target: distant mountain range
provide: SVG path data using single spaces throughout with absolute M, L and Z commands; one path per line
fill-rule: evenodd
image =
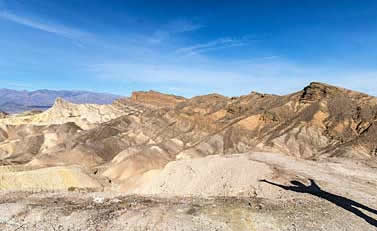
M 121 96 L 110 94 L 104 93 L 100 93 L 84 91 L 68 91 L 64 90 L 60 91 L 50 90 L 22 91 L 7 89 L 0 89 L 0 110 L 9 113 L 17 113 L 29 110 L 43 110 L 47 109 L 52 106 L 56 98 L 62 98 L 71 102 L 78 103 L 108 104 L 117 99 L 121 98 Z

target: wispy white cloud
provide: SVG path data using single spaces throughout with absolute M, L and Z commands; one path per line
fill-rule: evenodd
M 88 70 L 95 77 L 107 80 L 111 79 L 128 84 L 131 83 L 135 85 L 183 95 L 188 97 L 212 92 L 216 92 L 230 96 L 246 94 L 252 91 L 279 94 L 285 94 L 300 90 L 312 81 L 326 82 L 330 84 L 341 86 L 351 89 L 365 92 L 373 95 L 377 95 L 377 91 L 373 88 L 377 83 L 377 70 L 342 70 L 335 68 L 303 65 L 277 57 L 245 60 L 230 63 L 226 62 L 211 61 L 202 66 L 199 64 L 187 65 L 187 63 L 168 63 L 164 62 L 151 64 L 145 63 L 132 63 L 131 61 L 115 62 L 108 62 L 90 65 Z M 360 80 L 355 84 L 355 79 Z
M 203 24 L 195 23 L 188 20 L 174 20 L 147 34 L 125 34 L 125 39 L 118 43 L 108 40 L 96 40 L 95 45 L 102 48 L 97 57 L 85 61 L 91 64 L 81 66 L 82 58 L 77 61 L 84 70 L 82 73 L 87 74 L 86 79 L 95 78 L 113 81 L 120 84 L 129 85 L 140 87 L 153 88 L 187 96 L 190 96 L 212 92 L 218 92 L 229 96 L 246 94 L 253 90 L 270 93 L 284 94 L 301 89 L 311 81 L 320 81 L 377 95 L 375 87 L 377 83 L 377 68 L 373 70 L 344 70 L 340 67 L 303 65 L 292 60 L 287 60 L 280 56 L 268 56 L 252 58 L 245 60 L 223 60 L 219 57 L 212 57 L 205 54 L 208 52 L 223 49 L 237 48 L 250 45 L 256 40 L 251 37 L 243 37 L 239 38 L 229 37 L 219 38 L 214 40 L 200 43 L 189 37 L 190 32 L 195 32 L 204 28 Z M 101 38 L 99 34 L 95 36 L 80 30 L 63 25 L 50 23 L 37 16 L 32 18 L 0 9 L 0 18 L 25 26 L 71 39 L 78 46 L 83 46 L 83 39 L 96 37 Z M 120 60 L 111 60 L 111 57 L 118 57 Z M 44 62 L 40 69 L 46 69 Z M 158 45 L 153 47 L 150 43 Z
M 252 40 L 245 38 L 238 39 L 232 38 L 220 38 L 215 40 L 211 41 L 205 43 L 197 44 L 191 46 L 180 48 L 176 50 L 176 53 L 184 56 L 188 56 L 195 55 L 206 52 L 216 50 L 229 48 L 236 47 L 244 46 L 250 43 Z
M 90 35 L 89 33 L 76 29 L 56 24 L 44 23 L 38 20 L 20 16 L 11 12 L 4 10 L 0 12 L 0 18 L 19 24 L 32 28 L 46 32 L 51 33 L 71 39 L 81 39 L 85 37 L 89 37 Z
M 192 32 L 200 29 L 204 27 L 202 24 L 198 24 L 188 20 L 184 20 L 180 19 L 178 20 L 174 20 L 162 26 L 156 30 L 150 38 L 149 41 L 156 44 L 160 43 L 169 39 L 172 35 L 182 33 L 188 32 Z

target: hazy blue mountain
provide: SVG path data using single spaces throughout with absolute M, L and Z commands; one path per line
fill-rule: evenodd
M 60 97 L 71 102 L 78 103 L 84 103 L 107 104 L 111 103 L 116 99 L 121 98 L 121 96 L 110 94 L 104 93 L 100 93 L 84 91 L 68 91 L 64 90 L 60 91 L 50 90 L 42 89 L 44 90 L 28 91 L 22 91 L 7 89 L 0 89 L 0 111 L 11 113 L 16 113 L 25 111 L 30 110 L 43 110 L 47 109 L 52 106 L 56 98 Z

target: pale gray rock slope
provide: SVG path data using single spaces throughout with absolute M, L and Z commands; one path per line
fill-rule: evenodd
M 125 98 L 108 105 L 84 104 L 75 104 L 59 99 L 52 108 L 43 112 L 29 112 L 16 115 L 6 115 L 0 121 L 0 165 L 6 165 L 0 168 L 0 230 L 225 230 L 376 230 L 377 172 L 376 146 L 377 138 L 377 98 L 360 93 L 320 83 L 312 83 L 301 91 L 283 96 L 263 94 L 253 92 L 244 96 L 231 98 L 215 94 L 200 96 L 188 99 L 151 91 L 135 93 L 129 98 Z

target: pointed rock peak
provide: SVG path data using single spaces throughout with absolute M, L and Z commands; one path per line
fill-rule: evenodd
M 314 82 L 316 81 L 312 82 L 308 85 L 310 86 L 314 86 L 329 87 L 335 87 L 336 89 L 336 87 L 325 83 L 319 82 Z
M 366 94 L 356 91 L 348 89 L 345 88 L 332 85 L 320 82 L 311 82 L 309 85 L 304 88 L 304 90 L 307 89 L 322 89 L 322 91 L 326 90 L 329 92 L 334 92 L 336 91 L 346 93 L 362 94 L 366 95 Z
M 56 97 L 55 104 L 61 104 L 65 102 L 65 100 L 63 98 L 59 97 L 57 99 Z
M 345 93 L 347 90 L 323 83 L 319 82 L 311 82 L 310 84 L 303 89 L 300 100 L 303 101 L 317 101 L 324 98 L 337 94 Z
M 368 98 L 372 98 L 366 94 L 360 92 L 347 89 L 327 84 L 319 82 L 311 82 L 308 86 L 304 88 L 301 94 L 301 100 L 304 101 L 313 101 L 336 96 L 343 95 L 347 95 L 348 97 L 361 98 L 365 97 Z
M 60 97 L 56 98 L 55 102 L 53 106 L 53 107 L 66 106 L 70 105 L 71 103 L 68 101 Z
M 8 113 L 1 111 L 0 112 L 0 119 L 4 118 L 8 116 Z
M 304 88 L 304 90 L 309 89 L 314 89 L 323 91 L 328 90 L 346 90 L 342 88 L 340 88 L 335 86 L 320 82 L 311 82 L 309 85 Z

